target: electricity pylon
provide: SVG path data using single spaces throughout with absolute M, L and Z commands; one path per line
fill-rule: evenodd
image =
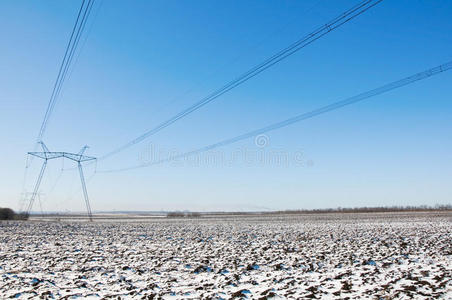
M 83 155 L 88 146 L 84 146 L 77 154 L 73 153 L 63 152 L 51 152 L 41 140 L 40 142 L 43 152 L 28 152 L 28 154 L 39 158 L 43 159 L 44 161 L 42 166 L 36 183 L 27 208 L 26 213 L 28 214 L 30 213 L 35 199 L 38 192 L 39 188 L 48 160 L 60 158 L 66 158 L 73 161 L 77 162 L 86 206 L 88 216 L 90 221 L 92 221 L 92 214 L 85 181 L 81 162 L 96 160 L 96 158 Z
M 41 196 L 45 195 L 45 194 L 41 192 L 37 192 L 35 197 L 37 197 L 37 201 L 38 200 L 41 213 L 41 215 L 44 215 L 42 205 Z M 23 202 L 24 204 L 21 206 L 25 205 L 25 200 L 26 201 L 34 194 L 31 192 L 23 192 L 22 194 L 23 198 Z

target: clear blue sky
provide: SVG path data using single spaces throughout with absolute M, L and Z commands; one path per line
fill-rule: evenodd
M 452 138 L 452 73 L 445 73 L 342 109 L 267 134 L 269 142 L 265 148 L 256 147 L 254 138 L 216 150 L 216 157 L 222 156 L 225 161 L 205 162 L 210 158 L 202 155 L 198 164 L 193 161 L 163 164 L 128 172 L 93 175 L 94 166 L 87 166 L 88 189 L 94 210 L 156 210 L 165 209 L 216 210 L 249 210 L 391 205 L 430 205 L 452 202 Z M 76 152 L 87 143 L 90 147 L 88 154 L 100 156 L 150 129 L 355 4 L 358 0 L 326 1 L 98 1 L 94 9 L 74 65 L 43 138 L 50 150 Z M 418 0 L 386 1 L 227 94 L 142 143 L 99 163 L 98 170 L 138 164 L 145 157 L 148 149 L 183 152 L 249 131 L 367 90 L 446 62 L 452 59 L 452 2 Z M 3 145 L 0 149 L 0 205 L 18 209 L 23 180 L 26 151 L 32 151 L 80 1 L 1 1 L 0 6 L 0 137 Z M 61 161 L 51 161 L 42 185 L 44 210 L 84 210 L 77 172 L 65 170 L 60 177 Z M 289 163 L 243 161 L 244 150 L 267 157 L 277 152 L 290 156 Z M 34 160 L 25 182 L 26 190 L 31 191 L 39 169 L 40 161 Z

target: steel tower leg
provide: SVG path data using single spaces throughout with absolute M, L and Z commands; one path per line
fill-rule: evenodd
M 85 181 L 81 163 L 80 164 L 80 160 L 78 163 L 78 167 L 83 190 L 85 201 L 87 209 L 88 216 L 90 221 L 93 222 L 91 209 L 90 205 L 87 191 Z
M 34 190 L 32 195 L 28 206 L 26 212 L 29 215 L 31 211 L 34 201 L 36 196 L 42 179 L 47 163 L 47 159 L 45 159 L 41 168 L 37 181 L 35 185 Z
M 41 213 L 41 217 L 43 217 L 44 213 L 43 215 L 42 203 L 41 198 L 39 193 L 38 196 L 38 200 L 40 208 Z

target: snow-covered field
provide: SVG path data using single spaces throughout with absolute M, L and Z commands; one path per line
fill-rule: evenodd
M 230 216 L 186 220 L 170 219 L 153 219 L 137 222 L 55 222 L 0 222 L 0 298 L 50 298 L 65 299 L 86 298 L 157 299 L 166 298 L 219 299 L 280 299 L 288 298 L 307 299 L 425 299 L 437 298 L 452 299 L 452 226 L 450 213 L 389 213 L 385 214 L 337 214 L 290 216 Z

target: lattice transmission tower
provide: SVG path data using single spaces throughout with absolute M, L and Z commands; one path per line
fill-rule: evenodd
M 23 207 L 24 205 L 25 207 L 25 203 L 29 201 L 29 200 L 33 195 L 33 193 L 31 192 L 23 192 L 22 194 L 23 200 L 22 198 L 21 211 Z M 37 192 L 35 196 L 35 201 L 37 197 L 37 199 L 39 204 L 40 212 L 41 210 L 41 215 L 44 215 L 43 207 L 42 205 L 42 201 L 41 197 L 45 195 L 45 194 L 41 192 Z
M 39 142 L 44 152 L 28 152 L 28 154 L 39 158 L 44 160 L 39 174 L 32 194 L 26 210 L 27 215 L 31 212 L 32 207 L 38 193 L 42 178 L 47 165 L 48 160 L 60 158 L 66 158 L 73 161 L 77 162 L 82 187 L 89 220 L 92 221 L 92 213 L 87 190 L 84 176 L 83 172 L 82 163 L 88 161 L 96 160 L 97 158 L 83 155 L 88 146 L 84 146 L 77 154 L 73 153 L 63 152 L 51 152 L 42 141 Z

